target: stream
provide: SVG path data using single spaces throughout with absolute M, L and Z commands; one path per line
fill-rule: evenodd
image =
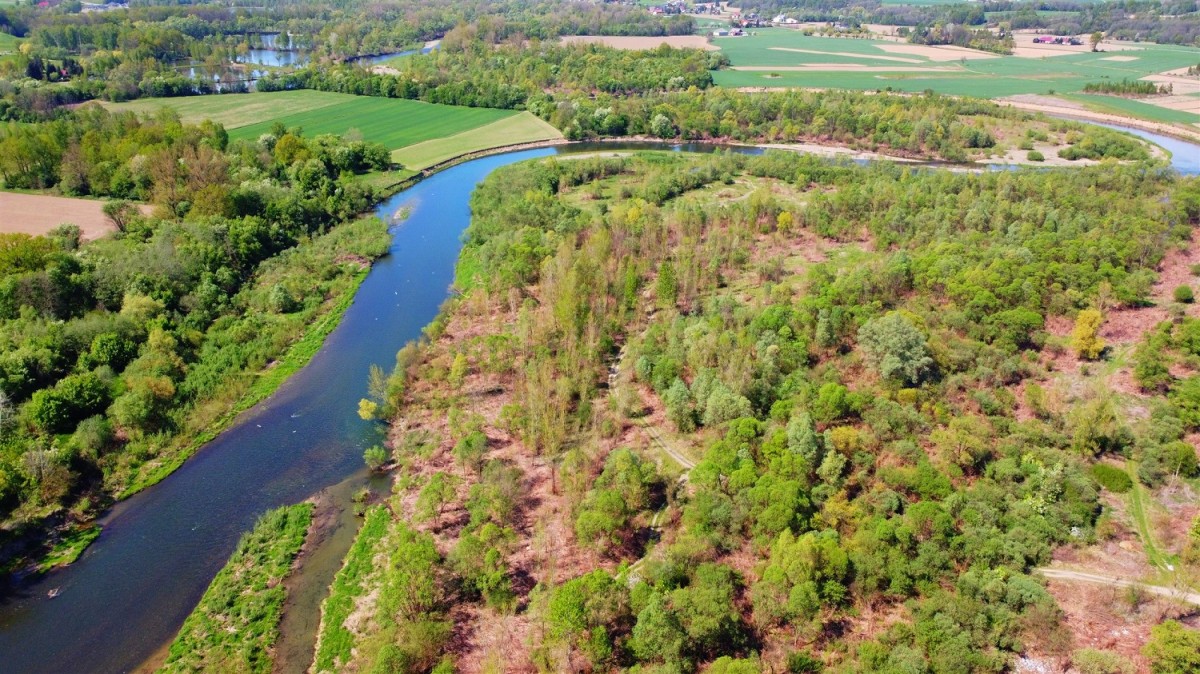
M 432 176 L 382 203 L 375 212 L 388 223 L 401 208 L 410 211 L 407 220 L 394 227 L 390 254 L 375 263 L 340 324 L 309 364 L 286 382 L 272 397 L 243 414 L 233 425 L 162 482 L 116 505 L 100 521 L 104 531 L 77 563 L 16 587 L 0 599 L 0 669 L 6 672 L 124 672 L 159 663 L 164 650 L 245 531 L 268 509 L 304 500 L 321 492 L 341 510 L 332 529 L 294 577 L 279 645 L 278 672 L 303 672 L 308 667 L 322 598 L 353 538 L 357 522 L 347 511 L 350 495 L 366 484 L 386 494 L 388 479 L 367 476 L 362 456 L 366 447 L 383 440 L 380 425 L 359 420 L 356 403 L 365 396 L 368 370 L 373 363 L 390 370 L 397 351 L 434 318 L 448 293 L 463 231 L 469 223 L 469 195 L 477 184 L 495 168 L 527 159 L 566 154 L 648 149 L 710 152 L 720 148 L 710 145 L 639 143 L 580 143 L 487 156 L 460 164 Z M 1181 173 L 1200 172 L 1200 147 L 1158 136 L 1148 139 L 1166 146 Z M 731 149 L 756 155 L 763 150 L 749 147 Z M 1157 135 L 1122 128 L 1143 137 Z

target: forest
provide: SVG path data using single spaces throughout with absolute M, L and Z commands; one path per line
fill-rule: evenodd
M 1019 655 L 1132 668 L 1125 655 L 1073 645 L 1057 600 L 1032 573 L 1059 547 L 1096 545 L 1119 534 L 1106 491 L 1124 489 L 1114 462 L 1141 463 L 1135 479 L 1148 486 L 1199 476 L 1193 447 L 1179 441 L 1194 423 L 1195 377 L 1177 378 L 1169 368 L 1187 355 L 1194 318 L 1171 321 L 1147 336 L 1170 349 L 1139 348 L 1137 369 L 1153 412 L 1145 419 L 1127 418 L 1101 386 L 1061 390 L 1060 361 L 1103 362 L 1102 313 L 1149 304 L 1157 265 L 1189 236 L 1200 215 L 1200 186 L 1193 180 L 1139 167 L 965 174 L 834 163 L 789 153 L 695 157 L 651 153 L 631 157 L 529 162 L 499 170 L 478 187 L 456 285 L 462 293 L 419 341 L 400 351 L 393 373 L 377 376 L 361 411 L 392 420 L 394 494 L 375 513 L 339 600 L 372 612 L 374 619 L 321 635 L 331 645 L 321 670 L 448 671 L 500 662 L 536 669 L 745 672 L 1001 672 Z M 1157 672 L 1192 671 L 1195 633 L 1167 620 L 1141 653 Z M 1200 539 L 1193 537 L 1182 557 L 1195 578 Z M 518 653 L 495 644 L 497 633 L 531 645 Z
M 1137 586 L 1092 592 L 1047 576 L 1047 569 L 1091 568 L 1161 589 L 1200 583 L 1200 337 L 1199 178 L 1178 175 L 1158 150 L 1128 134 L 961 97 L 879 90 L 731 90 L 713 84 L 730 60 L 718 49 L 626 50 L 559 37 L 696 35 L 704 18 L 655 15 L 634 4 L 513 0 L 196 4 L 137 0 L 123 10 L 83 12 L 80 3 L 0 5 L 0 30 L 13 46 L 0 55 L 0 187 L 34 196 L 74 197 L 103 209 L 111 233 L 90 240 L 73 224 L 39 235 L 0 232 L 0 567 L 17 586 L 42 573 L 35 604 L 44 608 L 60 591 L 54 567 L 72 563 L 101 532 L 96 519 L 118 501 L 161 480 L 314 357 L 407 217 L 404 203 L 384 220 L 364 216 L 394 190 L 433 175 L 396 165 L 390 146 L 315 124 L 342 114 L 318 92 L 517 111 L 561 142 L 615 139 L 719 144 L 699 153 L 598 146 L 499 167 L 476 185 L 448 300 L 418 337 L 364 373 L 366 397 L 348 396 L 336 451 L 353 462 L 344 504 L 332 491 L 267 512 L 240 541 L 175 637 L 157 656 L 167 671 L 273 671 L 290 595 L 332 539 L 347 546 L 324 566 L 311 672 L 542 672 L 986 674 L 1032 666 L 1090 674 L 1200 672 L 1196 614 Z M 1194 44 L 1198 25 L 1194 1 L 987 3 L 917 6 L 823 0 L 748 0 L 741 9 L 817 21 L 913 25 L 908 42 L 1008 52 L 1015 42 L 984 28 L 995 11 L 1016 27 Z M 114 102 L 215 95 L 260 106 L 243 128 L 183 120 L 169 105 L 142 115 L 105 108 Z M 883 154 L 902 161 L 858 162 L 750 146 L 803 143 Z M 375 111 L 377 126 L 446 122 L 443 108 L 403 103 L 427 116 Z M 1104 78 L 1087 91 L 1133 97 L 1167 92 L 1152 83 Z M 985 170 L 972 164 L 1011 152 L 1053 161 L 1033 169 Z M 1132 635 L 1102 642 L 1080 630 L 1094 619 Z M 469 131 L 500 136 L 484 121 L 419 138 L 441 141 Z M 387 288 L 387 312 L 410 312 L 403 288 Z M 287 66 L 251 62 L 259 50 L 298 56 Z M 311 96 L 303 125 L 287 105 Z M 330 486 L 329 475 L 302 475 L 305 487 Z
M 305 139 L 281 129 L 252 143 L 230 143 L 220 125 L 185 126 L 168 113 L 147 121 L 90 107 L 64 119 L 33 125 L 11 125 L 0 133 L 0 173 L 8 187 L 57 188 L 66 194 L 108 197 L 104 210 L 118 231 L 114 236 L 82 243 L 78 227 L 66 224 L 46 236 L 0 233 L 0 511 L 8 540 L 57 523 L 87 520 L 114 500 L 162 477 L 240 409 L 270 393 L 278 381 L 268 378 L 254 385 L 242 375 L 286 359 L 290 348 L 317 318 L 348 302 L 370 261 L 386 252 L 389 240 L 382 222 L 358 217 L 378 197 L 354 175 L 391 164 L 386 149 L 365 142 L 328 136 Z M 131 199 L 153 204 L 153 215 L 146 216 Z M 5 563 L 22 563 L 19 553 Z

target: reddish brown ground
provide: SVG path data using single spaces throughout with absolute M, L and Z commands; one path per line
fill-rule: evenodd
M 42 235 L 62 224 L 75 224 L 81 228 L 83 240 L 93 240 L 116 230 L 102 212 L 103 201 L 78 199 L 46 195 L 0 192 L 0 233 L 24 233 L 34 235 Z M 149 207 L 144 206 L 143 211 L 149 214 Z

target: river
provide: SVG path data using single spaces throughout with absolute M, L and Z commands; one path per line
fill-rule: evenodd
M 408 209 L 408 218 L 394 229 L 390 254 L 375 263 L 341 322 L 312 361 L 284 384 L 276 394 L 253 409 L 164 481 L 121 503 L 102 519 L 103 533 L 75 565 L 48 574 L 10 593 L 0 606 L 0 669 L 6 672 L 123 672 L 136 668 L 168 643 L 241 536 L 265 510 L 306 499 L 327 488 L 339 499 L 367 481 L 362 456 L 364 449 L 381 439 L 380 427 L 357 418 L 357 401 L 365 396 L 368 370 L 373 363 L 390 370 L 397 350 L 420 334 L 446 298 L 461 244 L 460 235 L 469 222 L 468 198 L 475 185 L 497 167 L 532 158 L 571 153 L 669 147 L 677 150 L 714 151 L 715 146 L 606 143 L 526 150 L 484 157 L 441 171 L 381 204 L 376 213 L 387 222 L 401 209 Z M 351 537 L 353 520 L 343 516 L 341 528 L 314 569 L 306 562 L 301 601 L 306 619 L 302 630 L 315 629 L 315 609 Z M 302 671 L 313 634 L 285 638 L 289 671 Z M 1200 147 L 1170 148 L 1180 169 L 1192 173 L 1200 163 Z M 56 599 L 47 598 L 51 589 L 60 590 Z M 760 153 L 758 148 L 739 148 L 741 152 Z

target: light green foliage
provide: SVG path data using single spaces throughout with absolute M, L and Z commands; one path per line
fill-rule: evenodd
M 663 486 L 654 464 L 631 450 L 622 448 L 610 452 L 601 475 L 597 478 L 581 505 L 576 519 L 575 530 L 579 541 L 611 554 L 615 553 L 633 537 L 629 527 L 631 518 L 639 513 L 652 507 Z
M 389 453 L 385 448 L 379 445 L 373 445 L 364 451 L 364 461 L 370 470 L 375 471 L 379 470 L 387 463 L 390 458 Z
M 926 338 L 908 318 L 899 312 L 890 312 L 881 318 L 870 320 L 859 330 L 858 341 L 866 356 L 877 369 L 882 377 L 910 385 L 918 384 L 931 373 L 934 364 L 926 345 Z
M 838 605 L 848 597 L 849 556 L 840 548 L 837 536 L 830 532 L 818 533 L 810 532 L 797 537 L 785 530 L 771 548 L 770 562 L 762 574 L 762 579 L 752 587 L 756 621 L 762 626 L 813 619 L 823 605 Z
M 1186 626 L 1174 620 L 1168 620 L 1152 628 L 1150 639 L 1142 649 L 1143 655 L 1150 661 L 1151 671 L 1155 674 L 1186 674 L 1200 670 L 1200 632 Z
M 195 609 L 188 617 L 170 648 L 166 663 L 160 671 L 168 672 L 220 671 L 225 672 L 270 672 L 272 667 L 271 648 L 278 635 L 278 625 L 287 591 L 283 581 L 303 543 L 312 517 L 313 504 L 305 503 L 271 511 L 263 516 L 252 531 L 243 536 L 227 564 L 217 575 Z
M 488 444 L 488 437 L 481 431 L 476 430 L 469 433 L 455 444 L 453 453 L 457 461 L 464 467 L 475 472 L 481 471 L 484 465 Z
M 1173 297 L 1176 302 L 1188 304 L 1194 302 L 1194 294 L 1191 286 L 1186 285 L 1176 286 L 1173 292 Z
M 1118 653 L 1090 648 L 1085 648 L 1074 652 L 1071 657 L 1072 665 L 1082 674 L 1133 674 L 1135 670 L 1134 664 Z
M 432 521 L 437 524 L 445 506 L 453 500 L 457 490 L 457 486 L 460 481 L 457 477 L 438 470 L 429 480 L 419 493 L 415 506 L 415 515 L 418 521 L 423 522 Z
M 562 644 L 572 651 L 578 653 L 597 666 L 614 661 L 617 655 L 614 651 L 616 638 L 621 635 L 612 631 L 630 622 L 629 590 L 625 583 L 613 578 L 600 569 L 588 574 L 565 582 L 552 590 L 546 602 L 544 616 L 550 641 Z

